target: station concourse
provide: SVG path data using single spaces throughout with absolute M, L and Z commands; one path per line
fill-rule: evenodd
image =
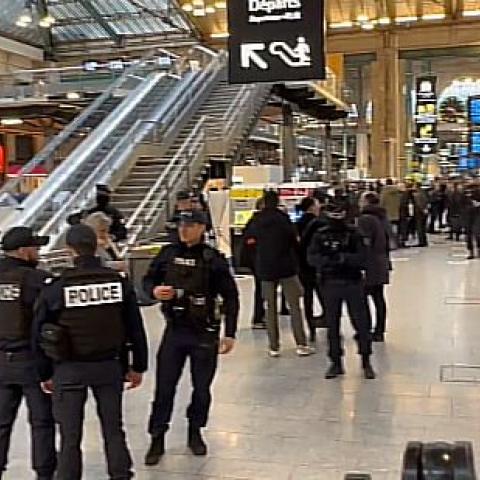
M 154 480 L 435 480 L 440 471 L 444 480 L 475 480 L 480 448 L 480 326 L 480 82 L 479 49 L 480 0 L 0 0 L 0 480 Z M 82 435 L 81 412 L 88 389 Z

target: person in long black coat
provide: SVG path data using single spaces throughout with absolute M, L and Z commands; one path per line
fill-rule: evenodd
M 391 263 L 389 258 L 390 244 L 390 235 L 391 229 L 387 217 L 386 210 L 380 206 L 380 200 L 377 194 L 373 193 L 369 193 L 364 196 L 364 206 L 358 221 L 359 230 L 368 242 L 368 249 L 365 284 L 365 289 L 368 311 L 370 319 L 370 326 L 372 326 L 372 317 L 367 297 L 371 297 L 374 303 L 376 312 L 376 324 L 373 333 L 372 341 L 383 342 L 386 328 L 387 307 L 385 297 L 385 285 L 389 284 Z
M 310 335 L 310 341 L 315 343 L 316 337 L 316 328 L 323 325 L 323 304 L 321 292 L 318 285 L 316 275 L 316 270 L 307 262 L 307 251 L 314 234 L 319 227 L 321 220 L 319 217 L 321 205 L 318 199 L 311 197 L 305 197 L 300 204 L 299 207 L 303 214 L 296 224 L 297 229 L 300 240 L 299 251 L 299 277 L 304 289 L 304 309 Z M 314 317 L 313 306 L 315 291 L 322 308 L 322 316 L 318 319 Z

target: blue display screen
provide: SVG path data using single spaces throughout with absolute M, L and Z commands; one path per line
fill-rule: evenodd
M 471 124 L 476 126 L 480 126 L 480 98 L 471 98 L 469 104 L 469 116 Z
M 470 135 L 470 152 L 473 154 L 480 155 L 480 132 L 471 132 Z

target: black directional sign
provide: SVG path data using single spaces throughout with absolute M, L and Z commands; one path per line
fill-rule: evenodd
M 325 78 L 324 28 L 324 0 L 228 0 L 229 33 L 229 52 L 230 56 L 229 69 L 230 83 L 237 83 L 313 80 Z

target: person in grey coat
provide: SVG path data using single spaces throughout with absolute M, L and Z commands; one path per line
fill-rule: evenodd
M 391 228 L 387 216 L 386 210 L 380 206 L 380 199 L 376 193 L 369 193 L 363 196 L 364 207 L 358 220 L 358 226 L 361 233 L 366 240 L 369 247 L 368 249 L 366 270 L 365 287 L 366 299 L 371 327 L 373 322 L 368 300 L 368 297 L 371 297 L 375 306 L 376 314 L 376 323 L 373 333 L 372 340 L 375 342 L 384 342 L 386 323 L 387 308 L 385 298 L 385 285 L 389 284 L 391 264 L 389 256 Z

